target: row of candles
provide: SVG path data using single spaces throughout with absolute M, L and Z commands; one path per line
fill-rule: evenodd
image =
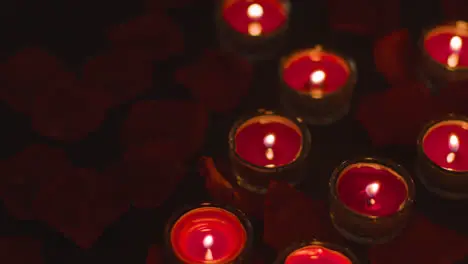
M 306 124 L 325 124 L 333 122 L 347 114 L 357 74 L 354 62 L 320 46 L 291 53 L 281 62 L 282 102 L 286 112 L 302 118 L 290 118 L 271 111 L 261 111 L 238 122 L 233 126 L 229 136 L 231 165 L 238 184 L 243 188 L 263 194 L 272 178 L 295 184 L 302 179 L 304 161 L 309 152 L 311 140 Z M 396 236 L 405 226 L 412 208 L 415 194 L 413 180 L 406 170 L 394 162 L 376 158 L 362 158 L 342 163 L 332 174 L 330 180 L 330 217 L 335 228 L 347 239 L 360 243 L 384 243 Z M 248 218 L 239 210 L 225 206 L 204 204 L 185 209 L 171 218 L 167 231 L 167 241 L 174 263 L 205 264 L 248 263 L 248 252 L 252 245 L 253 230 Z M 468 118 L 451 115 L 426 125 L 418 140 L 418 157 L 416 163 L 416 174 L 427 189 L 444 198 L 455 199 L 468 199 L 468 143 Z M 285 0 L 224 0 L 220 5 L 216 18 L 220 39 L 224 42 L 231 42 L 228 46 L 256 52 L 282 37 L 288 25 L 290 3 Z M 468 40 L 468 24 L 463 21 L 435 27 L 423 35 L 421 46 L 422 68 L 426 77 L 444 81 L 456 81 L 467 78 L 468 54 L 463 44 Z M 277 259 L 276 264 L 302 264 L 306 263 L 351 264 L 360 263 L 355 255 L 346 248 L 324 242 L 313 241 L 296 244 L 285 250 Z
M 413 180 L 407 171 L 399 165 L 391 161 L 377 158 L 361 158 L 344 162 L 335 169 L 330 178 L 330 217 L 336 229 L 346 238 L 354 242 L 367 244 L 384 243 L 395 237 L 406 225 L 414 203 L 415 193 Z M 295 170 L 304 161 L 303 157 L 308 155 L 310 136 L 306 126 L 299 119 L 292 119 L 274 112 L 262 110 L 236 123 L 230 131 L 230 158 L 233 170 L 241 187 L 263 193 L 271 179 L 277 178 L 295 184 L 300 178 Z M 189 208 L 174 216 L 169 225 L 168 234 L 168 244 L 178 263 L 243 263 L 252 242 L 252 228 L 246 216 L 236 209 L 209 204 L 204 204 L 194 208 Z M 422 132 L 418 140 L 419 155 L 416 163 L 417 175 L 429 190 L 444 198 L 453 199 L 468 199 L 468 143 L 468 118 L 451 115 L 443 119 L 431 122 Z M 314 241 L 307 243 L 300 243 L 286 250 L 276 263 L 296 264 L 313 263 L 346 264 L 358 263 L 355 255 L 345 248 L 323 242 Z
M 342 56 L 319 45 L 315 47 L 295 52 L 285 57 L 280 64 L 281 88 L 281 99 L 284 109 L 293 116 L 301 116 L 308 124 L 326 124 L 334 122 L 348 113 L 353 90 L 357 77 L 357 70 L 353 60 Z M 259 53 L 278 43 L 282 43 L 281 39 L 288 39 L 283 35 L 288 24 L 290 6 L 288 0 L 226 0 L 221 2 L 215 21 L 218 25 L 219 39 L 223 46 L 228 46 L 241 54 L 250 53 Z M 464 80 L 468 79 L 468 50 L 465 44 L 468 40 L 468 23 L 461 21 L 437 26 L 424 33 L 421 39 L 419 56 L 421 76 L 428 82 L 430 89 L 435 85 L 442 86 L 448 82 Z

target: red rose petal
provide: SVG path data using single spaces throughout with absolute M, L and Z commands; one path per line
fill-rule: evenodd
M 123 126 L 122 137 L 122 141 L 125 146 L 140 145 L 150 141 L 172 141 L 182 158 L 188 158 L 197 152 L 203 146 L 205 134 L 208 124 L 208 117 L 207 113 L 203 107 L 195 102 L 187 101 L 165 100 L 149 100 L 139 102 L 133 105 Z
M 179 153 L 179 143 L 168 141 L 162 142 L 147 142 L 145 145 L 132 147 L 124 154 L 124 162 L 127 175 L 127 187 L 129 190 L 129 195 L 135 207 L 142 208 L 154 208 L 158 206 L 166 200 L 170 196 L 186 173 L 186 169 Z
M 273 183 L 266 197 L 264 228 L 264 239 L 267 244 L 278 250 L 284 249 L 293 243 L 308 240 L 318 239 L 323 241 L 334 242 L 340 242 L 341 238 L 333 228 L 330 222 L 329 211 L 324 202 L 320 201 L 315 201 L 285 183 Z
M 148 254 L 146 260 L 146 264 L 164 264 L 164 253 L 162 248 L 158 245 L 151 245 L 148 251 Z
M 414 79 L 415 74 L 412 71 L 414 68 L 412 55 L 409 40 L 409 35 L 408 30 L 404 29 L 405 30 L 394 31 L 377 40 L 374 45 L 374 59 L 377 70 L 385 76 L 390 83 L 398 85 L 407 82 L 412 79 Z
M 118 197 L 123 196 L 120 188 L 114 186 L 114 182 L 111 178 L 107 178 L 90 169 L 77 168 L 64 176 L 54 185 L 41 191 L 34 203 L 34 207 L 39 219 L 47 223 L 64 234 L 64 236 L 72 240 L 79 246 L 83 248 L 90 248 L 100 236 L 106 227 L 120 216 L 128 207 L 128 203 L 125 203 L 126 199 L 119 199 Z
M 156 12 L 137 17 L 124 24 L 118 26 L 110 30 L 108 37 L 114 46 L 115 48 L 128 50 L 134 53 L 139 54 L 143 57 L 153 60 L 164 60 L 174 55 L 182 53 L 184 47 L 183 44 L 183 36 L 177 25 L 167 16 L 160 12 Z
M 0 164 L 3 175 L 0 179 L 0 196 L 9 212 L 18 219 L 29 220 L 35 218 L 33 207 L 33 203 L 41 189 L 53 184 L 59 178 L 68 173 L 71 169 L 71 164 L 66 158 L 64 150 L 52 148 L 46 145 L 37 144 L 39 145 L 33 145 L 4 161 Z
M 264 196 L 253 193 L 232 184 L 227 180 L 227 174 L 230 173 L 230 167 L 220 161 L 215 164 L 213 159 L 209 157 L 204 157 L 201 161 L 201 167 L 200 169 L 202 174 L 205 178 L 205 185 L 213 200 L 222 204 L 227 204 L 239 209 L 249 215 L 253 215 L 259 218 L 263 218 Z
M 404 233 L 388 244 L 371 247 L 369 256 L 372 264 L 418 263 L 445 264 L 452 264 L 468 255 L 468 238 L 460 235 L 455 232 L 433 224 L 428 219 L 418 213 L 403 232 Z
M 415 144 L 418 136 L 425 123 L 436 115 L 436 107 L 433 96 L 429 94 L 429 90 L 421 84 L 415 83 L 409 83 L 405 86 L 394 87 L 384 92 L 370 95 L 362 99 L 359 105 L 356 117 L 367 130 L 372 141 L 376 145 L 381 146 L 391 144 Z
M 252 77 L 252 66 L 242 59 L 237 57 L 216 51 L 207 51 L 198 61 L 190 65 L 180 69 L 176 73 L 176 80 L 190 89 L 194 97 L 210 110 L 217 112 L 224 112 L 234 109 L 238 105 L 240 101 L 247 93 L 251 83 Z
M 31 105 L 37 93 L 45 89 L 50 79 L 61 73 L 62 66 L 60 62 L 57 58 L 38 48 L 27 48 L 10 57 L 3 68 L 3 83 L 0 95 L 2 99 L 8 103 L 13 109 L 19 112 L 27 114 L 31 112 Z
M 86 91 L 79 86 L 75 79 L 71 77 L 57 79 L 53 85 L 71 87 L 68 89 L 51 89 L 36 97 L 32 109 L 31 120 L 33 128 L 39 133 L 45 136 L 64 141 L 73 141 L 81 139 L 85 137 L 91 132 L 97 129 L 105 118 L 110 105 L 108 97 L 98 91 Z
M 42 250 L 42 242 L 38 240 L 32 238 L 24 237 L 0 237 L 0 262 L 7 264 L 40 264 L 44 263 L 41 250 Z
M 152 64 L 143 58 L 127 52 L 115 50 L 93 58 L 84 65 L 83 72 L 83 80 L 85 87 L 91 90 L 96 90 L 108 95 L 112 100 L 112 104 L 120 104 L 131 100 L 147 91 L 152 87 L 153 69 Z

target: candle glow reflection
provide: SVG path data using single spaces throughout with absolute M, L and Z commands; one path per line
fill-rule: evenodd
M 203 245 L 207 251 L 206 252 L 205 256 L 205 260 L 210 261 L 214 260 L 213 259 L 213 257 L 212 253 L 211 248 L 214 242 L 213 236 L 211 235 L 207 235 L 203 240 Z
M 452 50 L 452 54 L 450 54 L 447 60 L 447 65 L 452 68 L 457 67 L 459 63 L 459 53 L 463 45 L 463 41 L 462 41 L 461 37 L 457 36 L 453 36 L 450 41 L 450 49 Z
M 449 148 L 451 152 L 447 155 L 446 159 L 447 163 L 452 163 L 454 162 L 456 157 L 456 153 L 458 152 L 460 144 L 458 136 L 454 135 L 456 134 L 451 134 L 449 138 Z
M 263 17 L 264 13 L 263 7 L 260 5 L 255 3 L 250 5 L 247 9 L 247 16 L 252 20 L 258 20 Z M 263 29 L 261 24 L 255 21 L 248 24 L 248 31 L 249 35 L 254 36 L 258 36 L 262 34 Z
M 375 196 L 378 192 L 380 188 L 380 184 L 376 182 L 375 182 L 368 184 L 365 189 L 366 194 L 368 195 L 369 199 L 368 201 L 369 205 L 374 205 L 376 202 L 374 198 Z
M 275 143 L 276 139 L 275 135 L 271 133 L 268 133 L 264 138 L 263 142 L 266 148 L 265 155 L 267 159 L 271 161 L 272 160 L 274 159 L 274 152 L 272 148 Z M 268 168 L 274 167 L 276 167 L 272 164 L 269 164 L 264 167 L 270 167 Z

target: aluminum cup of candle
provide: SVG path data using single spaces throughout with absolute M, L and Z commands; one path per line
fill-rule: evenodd
M 421 75 L 428 84 L 436 90 L 451 82 L 458 82 L 468 79 L 468 23 L 463 21 L 457 21 L 433 27 L 425 31 L 419 41 L 420 57 L 420 65 Z
M 250 222 L 243 212 L 228 206 L 224 206 L 208 203 L 204 203 L 197 206 L 184 208 L 172 216 L 166 227 L 166 245 L 169 256 L 169 263 L 192 264 L 232 264 L 249 263 L 249 256 L 252 248 L 253 230 Z
M 374 158 L 359 158 L 354 160 L 344 162 L 334 171 L 330 180 L 330 214 L 334 227 L 348 240 L 364 244 L 379 244 L 387 242 L 397 236 L 406 225 L 410 215 L 414 201 L 415 192 L 413 180 L 405 169 L 391 161 Z
M 218 39 L 222 48 L 228 51 L 236 52 L 244 55 L 252 59 L 261 59 L 269 57 L 277 53 L 283 46 L 288 27 L 290 8 L 289 0 L 221 0 L 217 6 L 215 16 L 215 21 L 217 29 Z
M 295 244 L 285 250 L 280 254 L 274 264 L 359 264 L 360 262 L 353 252 L 344 247 L 329 243 L 317 241 L 313 241 L 311 242 L 304 242 Z
M 310 134 L 308 128 L 303 124 L 301 119 L 294 118 L 290 118 L 272 111 L 260 110 L 255 113 L 239 120 L 232 128 L 229 134 L 229 156 L 233 173 L 239 186 L 253 192 L 262 194 L 266 192 L 269 185 L 272 180 L 284 181 L 294 185 L 300 182 L 305 173 L 306 165 L 305 161 L 310 149 Z
M 317 46 L 313 48 L 297 51 L 283 59 L 280 66 L 281 88 L 281 102 L 286 111 L 292 115 L 302 117 L 306 123 L 316 125 L 324 125 L 332 123 L 344 117 L 349 111 L 352 95 L 357 78 L 357 72 L 355 64 L 353 60 L 344 58 L 336 53 L 331 51 L 324 50 L 322 46 Z
M 445 117 L 431 122 L 424 128 L 419 137 L 417 142 L 418 154 L 415 167 L 416 174 L 425 187 L 431 192 L 443 198 L 457 200 L 464 199 L 468 199 L 468 118 L 454 115 L 450 115 Z

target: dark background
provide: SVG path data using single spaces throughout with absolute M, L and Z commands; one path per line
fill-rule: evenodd
M 0 10 L 0 59 L 4 59 L 23 47 L 38 45 L 50 51 L 65 61 L 70 69 L 78 70 L 87 58 L 100 53 L 107 45 L 103 32 L 108 26 L 121 23 L 143 12 L 143 4 L 139 1 L 97 1 L 85 0 L 74 3 L 56 0 L 34 1 L 6 0 L 1 3 Z M 4 209 L 0 208 L 0 232 L 4 235 L 26 235 L 40 238 L 45 241 L 43 252 L 47 263 L 88 263 L 144 263 L 149 245 L 153 243 L 163 244 L 163 227 L 171 214 L 178 208 L 185 205 L 210 200 L 204 188 L 204 184 L 194 168 L 192 176 L 186 177 L 175 193 L 162 207 L 152 210 L 132 209 L 108 228 L 96 244 L 90 250 L 83 250 L 57 232 L 39 223 L 14 220 Z M 353 100 L 357 101 L 366 94 L 385 89 L 389 86 L 381 75 L 377 73 L 373 64 L 372 51 L 373 39 L 346 33 L 333 32 L 328 26 L 326 5 L 321 0 L 292 1 L 291 32 L 288 49 L 311 46 L 316 43 L 322 43 L 354 58 L 359 68 L 359 79 Z M 343 160 L 359 155 L 375 154 L 393 159 L 408 168 L 412 168 L 415 151 L 414 147 L 393 146 L 382 149 L 373 148 L 365 131 L 351 115 L 329 127 L 310 127 L 316 144 L 311 158 L 320 157 L 320 164 L 312 166 L 311 173 L 322 176 L 305 183 L 299 187 L 310 195 L 325 199 L 327 189 L 326 180 L 332 169 Z M 106 153 L 116 137 L 115 130 L 127 110 L 127 106 L 114 110 L 100 130 L 78 144 L 64 144 L 41 137 L 31 130 L 27 120 L 2 104 L 0 108 L 1 122 L 0 150 L 2 158 L 6 158 L 31 143 L 44 142 L 55 145 L 63 145 L 76 162 L 88 166 L 98 166 L 109 161 L 89 154 L 97 150 Z M 154 73 L 154 78 L 162 89 L 144 97 L 148 98 L 189 97 L 187 90 L 174 82 L 171 78 L 173 70 L 183 63 L 191 60 L 201 53 L 204 48 L 217 46 L 214 30 L 213 17 L 214 10 L 212 4 L 203 3 L 169 11 L 172 17 L 182 26 L 186 39 L 186 50 L 184 55 L 169 61 L 159 62 Z M 277 58 L 255 64 L 255 78 L 250 94 L 235 112 L 227 115 L 214 116 L 207 143 L 202 154 L 222 158 L 227 152 L 227 132 L 234 121 L 244 112 L 262 108 L 277 108 L 278 99 L 275 89 L 277 80 L 271 77 L 277 75 Z M 417 184 L 417 208 L 435 222 L 468 236 L 467 204 L 452 202 L 444 202 L 430 195 Z M 416 40 L 421 28 L 443 21 L 439 3 L 433 0 L 402 0 L 403 22 Z M 256 250 L 265 253 L 268 264 L 274 259 L 276 253 L 261 243 L 262 222 L 252 219 L 256 233 Z M 270 96 L 264 96 L 265 89 L 269 89 Z M 12 142 L 11 138 L 22 138 Z

